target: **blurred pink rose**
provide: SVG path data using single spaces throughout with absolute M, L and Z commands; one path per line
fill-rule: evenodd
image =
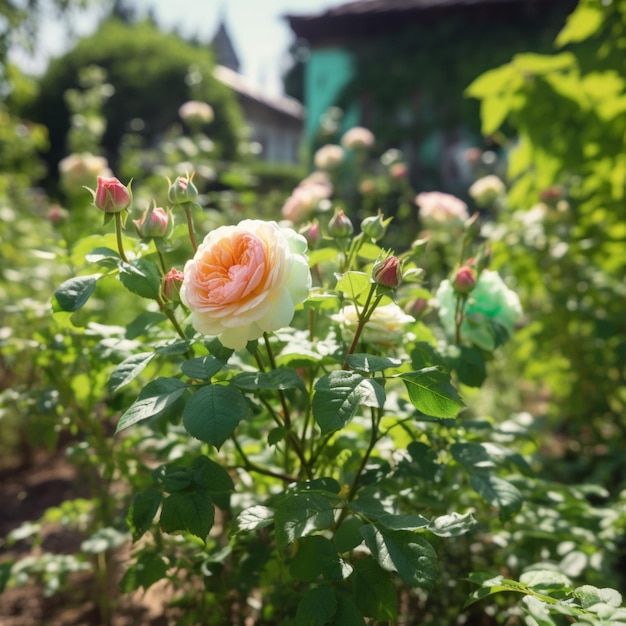
M 344 161 L 344 152 L 341 146 L 334 144 L 326 144 L 318 149 L 315 153 L 314 158 L 315 167 L 321 170 L 332 170 Z
M 185 264 L 181 300 L 191 312 L 191 323 L 198 332 L 207 335 L 217 335 L 224 346 L 237 350 L 244 348 L 247 342 L 258 338 L 264 333 L 279 329 L 291 323 L 296 306 L 307 298 L 311 285 L 311 277 L 306 256 L 307 244 L 305 238 L 290 229 L 279 227 L 278 223 L 259 220 L 245 220 L 236 226 L 222 226 L 209 233 L 199 247 L 194 257 Z
M 374 145 L 375 139 L 373 134 L 368 128 L 357 126 L 350 129 L 342 136 L 341 143 L 345 148 L 353 150 L 366 149 L 371 147 Z
M 420 193 L 415 197 L 415 202 L 420 208 L 419 214 L 420 218 L 426 227 L 457 226 L 461 226 L 469 217 L 466 203 L 453 195 L 437 191 Z

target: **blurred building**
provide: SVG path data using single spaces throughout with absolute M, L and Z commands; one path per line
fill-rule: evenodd
M 304 67 L 305 138 L 312 150 L 318 142 L 323 119 L 330 106 L 343 109 L 342 131 L 357 124 L 370 128 L 375 134 L 382 149 L 393 147 L 402 149 L 411 167 L 412 178 L 437 177 L 449 187 L 464 185 L 469 174 L 462 157 L 466 149 L 480 140 L 478 104 L 469 103 L 463 92 L 470 82 L 485 71 L 509 61 L 515 53 L 553 51 L 552 42 L 577 0 L 358 0 L 316 14 L 284 16 L 298 41 L 306 43 L 308 60 Z
M 250 132 L 250 140 L 258 150 L 258 159 L 273 163 L 298 163 L 304 128 L 304 108 L 297 100 L 284 96 L 271 96 L 263 92 L 261 87 L 252 83 L 239 73 L 240 63 L 228 32 L 223 15 L 211 44 L 216 55 L 217 65 L 215 69 L 215 77 L 235 92 Z

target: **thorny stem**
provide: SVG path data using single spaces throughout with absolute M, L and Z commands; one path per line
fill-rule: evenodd
M 121 212 L 114 213 L 116 235 L 118 250 L 122 261 L 128 264 L 129 262 L 125 254 L 122 237 L 122 225 Z

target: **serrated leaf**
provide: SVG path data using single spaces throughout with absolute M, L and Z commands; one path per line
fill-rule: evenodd
M 449 382 L 449 375 L 435 367 L 429 367 L 417 371 L 399 375 L 399 377 L 404 383 L 407 389 L 411 403 L 416 408 L 425 415 L 440 418 L 454 418 L 464 405 L 457 391 Z
M 57 289 L 54 294 L 53 310 L 58 311 L 75 312 L 84 306 L 95 290 L 97 281 L 103 274 L 96 274 L 94 275 L 73 277 L 62 283 Z
M 122 387 L 134 380 L 145 368 L 156 355 L 154 352 L 144 352 L 129 357 L 119 364 L 112 373 L 108 383 L 111 393 L 115 393 Z
M 182 396 L 187 388 L 187 386 L 179 380 L 174 378 L 165 378 L 161 377 L 147 384 L 138 397 L 138 398 L 121 417 L 116 428 L 116 433 L 136 423 L 163 413 L 166 409 Z
M 181 371 L 190 378 L 200 380 L 209 380 L 224 367 L 224 363 L 212 355 L 208 355 L 201 357 L 195 358 L 184 361 L 181 365 Z
M 162 499 L 161 493 L 154 489 L 149 489 L 137 493 L 134 498 L 126 518 L 128 524 L 134 541 L 140 539 L 150 527 L 161 503 Z
M 142 587 L 145 590 L 158 581 L 165 578 L 168 566 L 164 558 L 160 555 L 153 552 L 142 552 L 134 563 L 127 569 L 119 583 L 121 590 L 125 593 L 129 593 Z
M 409 531 L 384 531 L 370 524 L 362 527 L 360 531 L 373 557 L 384 571 L 395 571 L 406 584 L 426 588 L 432 587 L 438 575 L 437 568 L 438 562 L 436 552 L 428 541 L 416 533 Z
M 238 374 L 231 379 L 231 383 L 237 387 L 245 391 L 270 390 L 282 390 L 298 388 L 304 391 L 305 387 L 304 383 L 302 379 L 295 370 L 281 366 L 280 368 L 266 372 L 245 372 Z
M 455 537 L 465 534 L 474 528 L 477 524 L 477 522 L 471 513 L 461 514 L 454 512 L 453 513 L 437 517 L 428 524 L 428 530 L 434 534 L 441 537 Z
M 193 460 L 191 467 L 191 473 L 193 480 L 198 487 L 205 488 L 210 493 L 221 493 L 234 491 L 235 486 L 229 473 L 219 464 L 206 456 L 202 455 Z
M 239 422 L 248 416 L 248 406 L 241 392 L 233 386 L 227 385 L 208 384 L 202 387 L 191 396 L 187 403 L 183 412 L 183 424 L 185 428 L 193 437 L 210 444 L 219 449 L 232 434 Z
M 363 615 L 369 616 L 380 622 L 396 621 L 398 614 L 398 602 L 396 590 L 389 573 L 385 571 L 373 560 L 368 558 L 355 561 L 353 578 L 354 600 Z
M 320 576 L 325 580 L 343 580 L 351 574 L 352 568 L 340 558 L 331 541 L 320 535 L 312 535 L 300 539 L 297 543 L 297 548 L 289 567 L 289 572 L 294 579 L 304 581 L 312 581 Z
M 287 496 L 277 505 L 274 516 L 276 540 L 279 548 L 283 550 L 291 543 L 300 538 L 308 535 L 315 531 L 326 530 L 331 526 L 334 520 L 333 509 L 328 499 L 321 495 L 314 493 L 303 493 L 297 492 Z
M 141 258 L 134 261 L 130 264 L 124 263 L 120 264 L 120 269 L 119 278 L 123 285 L 130 291 L 135 294 L 147 299 L 157 299 L 160 291 L 162 277 L 159 269 L 156 263 L 144 258 Z
M 523 499 L 521 494 L 517 488 L 507 481 L 492 475 L 486 472 L 476 472 L 470 476 L 470 482 L 472 486 L 485 500 L 499 509 L 499 516 L 502 521 L 507 520 L 518 512 L 521 508 Z
M 256 505 L 242 511 L 235 520 L 233 527 L 233 532 L 237 533 L 245 531 L 254 531 L 271 525 L 274 520 L 274 510 L 268 507 L 260 505 Z
M 329 624 L 336 610 L 337 601 L 332 588 L 328 585 L 322 585 L 308 589 L 304 594 L 297 608 L 295 622 L 296 626 L 323 626 Z
M 178 531 L 189 532 L 204 541 L 209 533 L 214 522 L 214 508 L 208 490 L 198 490 L 191 492 L 177 492 L 172 494 L 163 501 L 159 523 L 162 530 L 168 533 L 173 533 Z
M 317 381 L 312 402 L 313 415 L 323 434 L 342 428 L 350 422 L 361 405 L 383 408 L 385 401 L 385 391 L 376 381 L 365 378 L 357 372 L 341 370 L 336 370 L 321 378 Z
M 386 370 L 386 369 L 398 367 L 402 365 L 402 360 L 395 358 L 381 357 L 368 354 L 351 354 L 347 356 L 347 362 L 351 369 L 367 373 L 372 373 Z
M 379 516 L 376 519 L 377 526 L 390 530 L 413 530 L 428 527 L 430 523 L 428 519 L 418 514 L 391 514 L 387 513 Z

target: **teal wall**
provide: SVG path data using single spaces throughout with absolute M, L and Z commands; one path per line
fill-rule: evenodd
M 319 127 L 321 117 L 329 107 L 334 105 L 342 89 L 354 75 L 354 61 L 350 53 L 340 48 L 312 49 L 305 71 L 305 92 L 306 114 L 305 132 L 307 142 L 311 141 Z M 353 106 L 350 110 L 344 112 L 343 127 L 344 131 L 358 123 L 358 110 Z

